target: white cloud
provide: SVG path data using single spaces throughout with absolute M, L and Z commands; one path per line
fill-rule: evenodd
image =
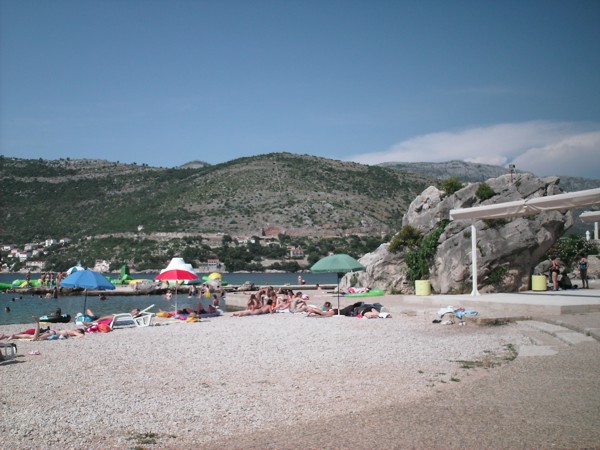
M 519 168 L 530 171 L 538 175 L 566 175 L 600 179 L 600 131 L 595 131 L 573 135 L 559 141 L 550 143 L 542 147 L 533 148 L 514 158 L 513 163 Z
M 600 132 L 597 124 L 592 127 L 574 123 L 539 121 L 499 124 L 488 126 L 467 128 L 462 130 L 439 132 L 416 137 L 396 144 L 386 151 L 356 155 L 348 160 L 368 164 L 377 164 L 385 162 L 438 162 L 456 160 L 504 166 L 509 163 L 515 164 L 519 170 L 530 171 L 538 175 L 567 175 L 600 178 Z

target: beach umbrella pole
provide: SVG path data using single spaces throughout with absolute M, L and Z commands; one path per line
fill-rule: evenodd
M 338 313 L 338 317 L 341 313 L 340 312 L 340 284 L 341 276 L 342 274 L 338 272 L 337 275 L 337 301 Z

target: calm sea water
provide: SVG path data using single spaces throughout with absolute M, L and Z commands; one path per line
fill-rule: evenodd
M 44 315 L 53 313 L 59 307 L 64 314 L 69 314 L 74 318 L 78 312 L 83 312 L 84 301 L 89 309 L 97 315 L 109 314 L 119 312 L 127 312 L 134 308 L 143 309 L 151 305 L 155 305 L 154 312 L 159 309 L 169 310 L 175 307 L 176 302 L 178 308 L 189 307 L 196 307 L 198 299 L 188 299 L 186 294 L 179 294 L 169 302 L 159 295 L 129 296 L 108 296 L 106 300 L 101 300 L 96 296 L 88 296 L 86 301 L 84 295 L 61 297 L 47 300 L 34 295 L 7 293 L 1 292 L 0 297 L 0 325 L 32 322 L 32 315 Z M 273 285 L 298 284 L 298 274 L 288 273 L 266 274 L 260 273 L 254 274 L 224 274 L 222 279 L 232 285 L 239 285 L 249 280 L 257 285 Z M 337 277 L 335 273 L 303 273 L 302 277 L 308 285 L 321 284 L 337 284 Z M 25 279 L 24 274 L 0 274 L 0 283 L 11 283 L 16 279 Z M 157 274 L 132 274 L 133 279 L 152 279 Z M 37 279 L 40 274 L 32 274 L 32 279 Z M 201 277 L 209 274 L 197 274 Z M 7 306 L 11 311 L 6 311 Z

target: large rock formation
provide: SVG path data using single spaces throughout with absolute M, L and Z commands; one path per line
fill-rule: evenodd
M 471 291 L 471 225 L 475 225 L 477 238 L 478 288 L 481 292 L 508 292 L 528 289 L 533 269 L 554 243 L 573 223 L 572 213 L 554 211 L 532 216 L 508 219 L 451 221 L 440 237 L 429 277 L 434 293 L 462 293 Z M 497 194 L 482 202 L 475 193 L 481 183 L 469 184 L 452 195 L 448 195 L 433 186 L 426 189 L 413 201 L 403 219 L 403 225 L 411 225 L 426 235 L 449 218 L 449 210 L 557 194 L 561 192 L 558 186 L 559 177 L 538 178 L 529 174 L 519 174 L 513 183 L 509 174 L 485 182 Z M 412 287 L 406 276 L 407 268 L 402 251 L 393 254 L 388 251 L 389 243 L 379 247 L 375 252 L 365 255 L 360 261 L 368 270 L 343 278 L 342 288 L 351 284 L 383 289 L 389 292 L 412 292 Z

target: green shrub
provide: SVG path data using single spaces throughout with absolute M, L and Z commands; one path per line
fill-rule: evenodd
M 484 201 L 489 199 L 496 195 L 496 193 L 490 186 L 485 183 L 481 183 L 478 187 L 476 193 L 477 198 L 481 201 Z
M 424 237 L 421 242 L 405 252 L 405 261 L 408 267 L 407 278 L 413 285 L 415 280 L 427 279 L 429 275 L 429 270 L 436 252 L 439 238 L 450 221 L 443 221 L 439 226 Z
M 423 238 L 421 231 L 414 227 L 410 225 L 405 225 L 400 231 L 399 233 L 395 235 L 390 244 L 389 249 L 390 252 L 395 253 L 400 250 L 406 247 L 411 248 L 418 246 L 421 242 Z
M 456 177 L 453 176 L 443 181 L 441 185 L 442 189 L 449 195 L 452 195 L 463 187 L 463 183 Z
M 499 283 L 503 280 L 504 276 L 508 271 L 509 270 L 508 266 L 504 265 L 503 266 L 499 266 L 491 270 L 486 279 L 487 284 L 495 284 Z
M 578 259 L 578 255 L 581 254 L 586 257 L 591 254 L 596 254 L 598 250 L 597 246 L 590 241 L 587 241 L 582 235 L 572 234 L 559 240 L 549 251 L 549 256 L 553 258 L 557 256 L 564 265 L 568 268 L 572 268 L 575 263 Z

